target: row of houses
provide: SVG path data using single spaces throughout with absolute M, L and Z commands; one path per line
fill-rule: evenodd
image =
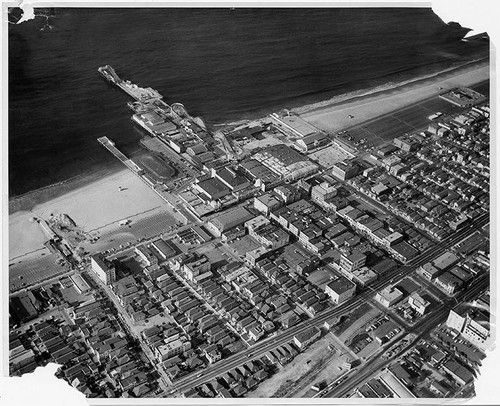
M 251 340 L 256 341 L 260 339 L 264 334 L 264 327 L 269 320 L 262 315 L 251 311 L 252 307 L 249 302 L 245 302 L 242 297 L 235 294 L 235 290 L 231 289 L 228 283 L 224 284 L 223 287 L 215 281 L 211 280 L 202 283 L 198 289 L 200 293 L 210 304 L 214 306 L 226 320 L 239 334 L 244 335 Z M 271 323 L 268 329 L 273 329 L 274 325 Z M 235 282 L 235 278 L 230 282 Z
M 69 310 L 69 315 L 77 327 L 77 334 L 84 343 L 90 355 L 97 365 L 104 366 L 105 377 L 115 383 L 117 388 L 123 393 L 130 393 L 135 396 L 142 395 L 157 386 L 156 379 L 143 371 L 149 369 L 138 355 L 131 357 L 130 345 L 126 333 L 122 330 L 111 309 L 107 302 L 91 301 L 79 305 Z M 78 366 L 92 365 L 87 362 Z M 94 370 L 90 375 L 96 374 Z
M 256 388 L 258 384 L 268 378 L 269 373 L 267 372 L 268 368 L 264 362 L 257 360 L 253 360 L 245 363 L 228 371 L 208 382 L 184 392 L 183 396 L 187 398 L 203 397 L 208 398 L 233 398 L 242 397 L 248 392 Z
M 284 264 L 276 265 L 276 259 L 263 259 L 256 264 L 256 268 L 280 291 L 288 298 L 290 302 L 298 305 L 311 314 L 314 315 L 325 309 L 326 305 L 326 295 L 320 291 L 318 287 L 310 282 L 300 274 L 293 272 L 289 272 L 288 267 Z M 283 314 L 294 309 L 289 303 L 284 301 L 276 311 Z M 294 321 L 293 313 L 289 315 L 293 318 L 285 323 L 288 325 Z

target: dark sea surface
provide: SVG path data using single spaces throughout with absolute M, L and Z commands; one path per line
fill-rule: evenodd
M 96 170 L 119 167 L 119 162 L 95 140 L 107 135 L 127 154 L 140 149 L 137 142 L 145 134 L 130 121 L 131 111 L 125 106 L 130 97 L 104 81 L 96 70 L 100 65 L 111 64 L 122 77 L 142 86 L 150 86 L 160 91 L 167 103 L 182 102 L 193 116 L 201 116 L 209 125 L 258 117 L 284 107 L 291 108 L 328 99 L 339 94 L 405 80 L 474 59 L 487 50 L 463 42 L 455 29 L 443 23 L 429 8 L 385 8 L 373 9 L 350 8 L 340 9 L 56 9 L 56 16 L 48 21 L 52 28 L 42 29 L 46 19 L 39 18 L 19 25 L 9 25 L 9 196 L 14 196 Z

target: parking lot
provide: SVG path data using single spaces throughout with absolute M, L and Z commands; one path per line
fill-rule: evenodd
M 110 224 L 92 232 L 92 236 L 98 236 L 99 238 L 95 243 L 85 242 L 80 245 L 91 253 L 103 251 L 131 243 L 136 242 L 141 239 L 147 239 L 163 233 L 167 233 L 173 231 L 182 222 L 171 215 L 170 211 L 164 208 L 157 208 L 150 212 L 148 216 L 143 215 L 137 217 L 137 221 L 134 216 L 129 218 L 130 222 L 127 226 L 118 226 L 116 223 Z
M 437 96 L 400 110 L 395 111 L 380 118 L 349 128 L 344 134 L 336 134 L 359 148 L 367 146 L 361 143 L 364 141 L 372 146 L 377 147 L 402 135 L 416 131 L 421 131 L 427 128 L 428 125 L 431 121 L 427 118 L 431 115 L 439 111 L 445 115 L 453 114 L 463 110 L 459 107 L 452 104 Z M 487 87 L 486 83 L 476 86 L 480 91 Z
M 32 259 L 27 259 L 18 262 L 9 267 L 9 283 L 10 291 L 20 289 L 24 286 L 28 286 L 69 271 L 69 266 L 62 266 L 56 263 L 59 258 L 58 254 L 52 254 L 47 249 L 47 254 L 41 257 L 37 257 Z

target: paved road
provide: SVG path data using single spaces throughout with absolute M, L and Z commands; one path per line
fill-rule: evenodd
M 372 377 L 374 372 L 382 369 L 392 362 L 404 352 L 412 348 L 418 343 L 420 339 L 428 335 L 435 327 L 444 322 L 447 318 L 450 310 L 456 308 L 462 303 L 474 299 L 481 292 L 489 286 L 489 274 L 484 274 L 479 278 L 466 290 L 461 292 L 458 296 L 458 302 L 455 306 L 443 305 L 423 319 L 413 327 L 408 329 L 408 332 L 418 334 L 411 344 L 400 351 L 395 353 L 392 357 L 383 359 L 385 354 L 386 356 L 387 351 L 380 353 L 365 364 L 357 371 L 355 375 L 351 376 L 323 397 L 343 397 Z M 403 337 L 391 343 L 390 347 L 396 345 Z
M 119 302 L 115 294 L 111 290 L 110 286 L 105 284 L 96 276 L 94 272 L 90 271 L 87 273 L 102 290 L 103 290 L 114 305 L 123 324 L 126 326 L 127 332 L 130 336 L 138 340 L 139 343 L 143 352 L 147 357 L 153 367 L 157 372 L 160 378 L 158 381 L 160 388 L 165 392 L 169 387 L 171 382 L 163 369 L 157 366 L 157 361 L 152 351 L 144 342 L 141 337 L 133 327 L 135 325 L 131 319 L 130 315 L 128 313 Z
M 373 294 L 373 290 L 367 290 L 345 302 L 341 305 L 324 311 L 320 313 L 313 319 L 302 322 L 295 326 L 289 328 L 278 335 L 258 342 L 248 349 L 218 362 L 208 367 L 205 371 L 202 376 L 198 377 L 194 373 L 186 376 L 173 383 L 178 391 L 185 391 L 201 384 L 249 360 L 262 357 L 266 352 L 275 348 L 292 340 L 294 335 L 305 330 L 310 326 L 321 326 L 325 321 L 337 316 L 344 314 L 357 307 Z M 385 275 L 372 285 L 372 288 L 376 290 L 381 289 L 388 285 L 401 280 L 409 274 L 413 272 L 420 266 L 432 259 L 440 255 L 442 252 L 455 244 L 465 236 L 470 234 L 486 224 L 489 220 L 489 215 L 485 214 L 477 218 L 474 223 L 435 245 L 425 252 L 411 261 L 405 266 L 400 268 L 399 272 L 395 275 Z

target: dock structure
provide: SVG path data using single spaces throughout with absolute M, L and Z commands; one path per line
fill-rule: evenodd
M 117 148 L 116 149 L 115 143 L 109 139 L 110 138 L 103 136 L 105 137 L 102 137 L 98 138 L 98 142 L 100 143 L 106 148 L 121 161 L 124 162 L 129 159 Z
M 130 159 L 123 154 L 117 147 L 116 149 L 115 143 L 106 137 L 101 137 L 97 140 L 116 157 L 130 169 L 135 173 L 139 175 L 142 169 Z
M 142 88 L 137 85 L 130 82 L 130 81 L 121 79 L 117 74 L 115 70 L 109 65 L 102 66 L 97 70 L 102 74 L 105 79 L 114 84 L 120 88 L 128 94 L 135 99 L 139 101 L 147 101 L 158 100 L 163 97 L 158 91 L 150 87 Z

